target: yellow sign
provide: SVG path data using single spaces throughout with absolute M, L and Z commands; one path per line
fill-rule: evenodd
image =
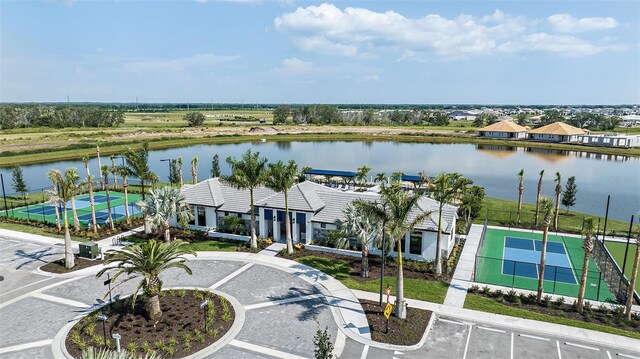
M 393 307 L 391 303 L 387 302 L 387 304 L 384 311 L 384 315 L 388 320 L 389 318 Z

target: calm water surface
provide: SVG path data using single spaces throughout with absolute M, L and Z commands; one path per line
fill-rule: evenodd
M 471 144 L 429 144 L 419 143 L 323 141 L 319 142 L 265 142 L 212 145 L 198 145 L 150 152 L 150 165 L 163 181 L 168 181 L 168 163 L 159 160 L 183 156 L 183 173 L 185 181 L 191 181 L 190 160 L 195 156 L 199 157 L 198 176 L 200 180 L 209 176 L 212 156 L 217 153 L 220 157 L 223 175 L 229 171 L 225 161 L 228 156 L 239 156 L 250 148 L 261 153 L 271 161 L 294 159 L 300 167 L 309 166 L 316 168 L 354 171 L 358 167 L 365 164 L 373 168 L 371 175 L 384 171 L 388 175 L 395 171 L 401 171 L 407 174 L 417 174 L 420 170 L 432 175 L 442 172 L 458 172 L 471 179 L 478 185 L 485 187 L 488 196 L 517 201 L 517 172 L 523 167 L 525 171 L 525 189 L 524 198 L 526 202 L 535 202 L 539 170 L 545 169 L 543 194 L 554 196 L 554 185 L 553 179 L 555 172 L 560 172 L 564 183 L 569 176 L 575 176 L 578 187 L 576 210 L 598 215 L 604 215 L 607 195 L 611 195 L 610 217 L 628 221 L 630 216 L 640 210 L 640 159 L 635 157 L 601 155 L 582 152 L 516 148 L 504 146 L 487 146 Z M 52 168 L 64 169 L 71 166 L 76 166 L 84 178 L 85 174 L 83 162 L 77 161 L 61 161 L 42 164 L 23 166 L 25 177 L 30 188 L 35 189 L 48 186 L 47 171 Z M 12 193 L 10 168 L 0 168 L 4 176 L 7 191 Z M 92 174 L 97 175 L 97 158 L 90 162 Z M 102 157 L 102 164 L 110 163 L 109 159 Z

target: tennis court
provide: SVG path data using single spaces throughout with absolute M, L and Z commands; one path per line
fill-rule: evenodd
M 540 267 L 540 258 L 542 246 L 542 234 L 512 230 L 487 228 L 484 239 L 476 259 L 475 278 L 476 282 L 535 291 L 537 290 L 537 284 Z M 548 235 L 544 277 L 544 291 L 548 293 L 572 297 L 577 297 L 579 280 L 581 276 L 584 254 L 581 238 L 556 235 Z M 594 262 L 590 258 L 587 279 L 586 298 L 590 300 L 606 301 L 614 299 Z
M 41 203 L 13 209 L 8 211 L 9 217 L 40 220 L 56 224 L 55 208 L 52 204 L 46 203 Z M 79 221 L 82 227 L 88 227 L 92 220 L 91 208 L 88 194 L 76 196 L 75 201 L 76 209 Z M 109 191 L 109 197 L 111 208 L 111 214 L 114 221 L 126 218 L 124 193 Z M 94 198 L 96 217 L 97 224 L 107 224 L 109 215 L 106 192 L 101 192 L 94 193 Z M 141 199 L 141 195 L 135 194 L 128 194 L 128 200 L 129 214 L 132 216 L 138 215 L 139 211 L 135 204 L 135 202 Z M 70 200 L 67 204 L 67 217 L 71 225 L 73 222 L 72 206 Z M 59 212 L 62 217 L 63 211 L 62 206 L 59 206 Z M 1 211 L 0 216 L 6 216 L 5 212 Z

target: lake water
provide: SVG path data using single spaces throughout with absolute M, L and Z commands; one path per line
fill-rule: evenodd
M 523 167 L 525 171 L 524 202 L 535 202 L 539 170 L 545 169 L 543 194 L 554 196 L 554 173 L 560 172 L 564 182 L 571 176 L 575 176 L 578 188 L 577 201 L 574 210 L 604 216 L 607 196 L 611 195 L 610 217 L 627 221 L 640 210 L 640 159 L 636 157 L 602 155 L 583 152 L 517 148 L 504 146 L 492 146 L 469 144 L 436 144 L 393 142 L 368 142 L 321 141 L 315 142 L 244 142 L 235 144 L 199 145 L 150 152 L 149 159 L 152 170 L 158 174 L 162 181 L 168 181 L 168 163 L 159 160 L 183 156 L 183 176 L 186 182 L 191 180 L 191 158 L 199 156 L 198 178 L 201 180 L 209 176 L 212 156 L 218 153 L 223 175 L 229 171 L 225 159 L 229 156 L 240 157 L 249 147 L 272 161 L 294 159 L 300 166 L 310 166 L 316 168 L 353 171 L 365 164 L 373 168 L 371 174 L 383 172 L 389 175 L 396 170 L 412 175 L 424 170 L 430 177 L 442 172 L 458 172 L 485 188 L 488 196 L 517 201 L 518 193 L 517 172 Z M 83 178 L 85 174 L 83 162 L 78 161 L 62 161 L 23 166 L 26 181 L 32 190 L 50 185 L 46 175 L 50 168 L 64 169 L 71 166 L 77 166 Z M 0 168 L 4 176 L 6 192 L 11 192 L 11 169 Z M 92 174 L 97 175 L 97 159 L 93 158 L 90 163 Z M 102 157 L 102 164 L 110 164 L 108 158 Z

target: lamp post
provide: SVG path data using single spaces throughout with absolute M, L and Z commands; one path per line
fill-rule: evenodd
M 204 325 L 205 333 L 207 330 L 207 309 L 208 299 L 205 299 L 200 305 L 201 308 L 203 308 L 203 313 Z
M 106 330 L 106 320 L 108 320 L 110 318 L 106 315 L 104 314 L 100 314 L 96 317 L 103 323 L 103 334 L 104 344 L 106 348 L 107 343 Z
M 161 159 L 160 162 L 168 162 L 169 174 L 169 178 L 170 184 L 172 187 L 173 183 L 171 173 L 171 169 L 172 159 Z
M 386 241 L 385 232 L 385 221 L 383 221 L 382 230 L 382 250 L 381 259 L 382 263 L 381 263 L 380 284 L 380 290 L 379 305 L 382 306 L 383 300 L 383 283 L 384 277 L 385 255 L 385 250 L 386 244 L 385 239 Z

